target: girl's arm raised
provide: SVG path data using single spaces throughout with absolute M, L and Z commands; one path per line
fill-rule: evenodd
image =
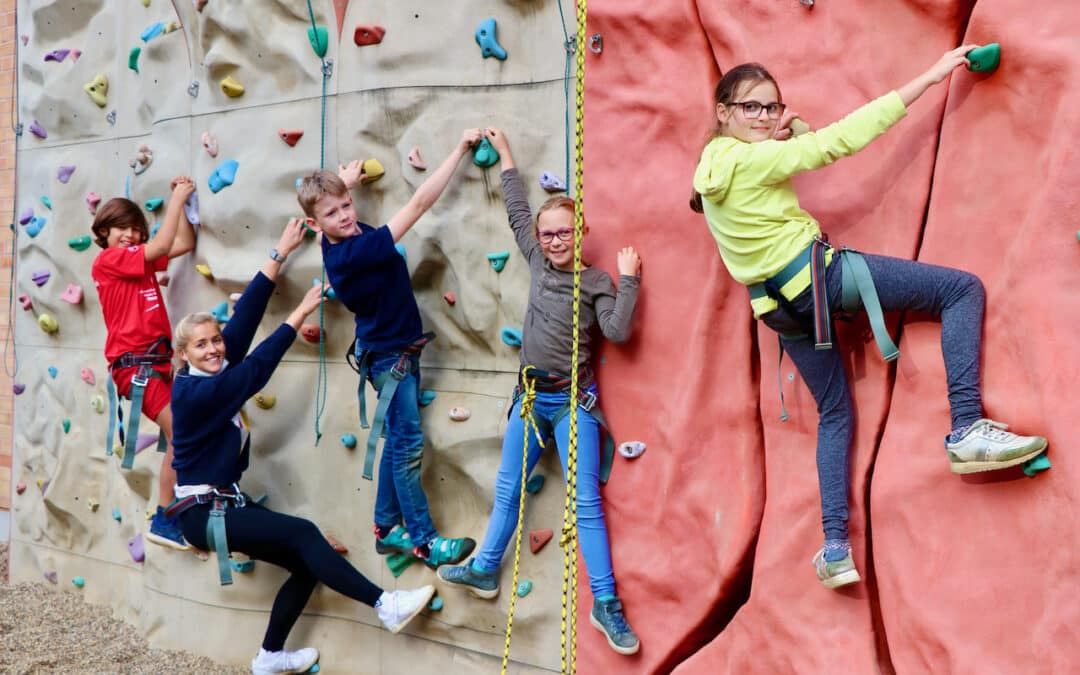
M 923 73 L 897 90 L 905 106 L 908 107 L 924 93 L 929 87 L 942 81 L 954 70 L 959 66 L 969 64 L 965 54 L 979 46 L 975 44 L 966 44 L 945 53 L 936 63 Z
M 502 189 L 510 226 L 514 233 L 517 244 L 528 261 L 534 253 L 541 253 L 539 243 L 533 233 L 533 221 L 531 209 L 528 202 L 526 190 L 515 164 L 506 135 L 497 127 L 487 127 L 483 133 L 500 156 Z

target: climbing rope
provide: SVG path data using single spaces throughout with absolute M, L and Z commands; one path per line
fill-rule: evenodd
M 18 232 L 17 224 L 18 172 L 18 144 L 22 134 L 22 125 L 19 119 L 19 57 L 20 51 L 16 42 L 14 53 L 14 71 L 15 75 L 12 79 L 11 113 L 12 127 L 16 148 L 13 154 L 13 178 L 12 217 L 10 226 L 12 231 L 9 277 L 9 294 L 7 312 L 7 324 L 5 332 L 3 354 L 4 370 L 6 375 L 13 379 L 19 371 L 17 348 L 14 339 L 16 274 L 16 267 Z M 8 352 L 10 346 L 14 362 L 14 371 L 10 370 L 8 364 Z M 18 36 L 18 12 L 16 8 L 14 34 Z

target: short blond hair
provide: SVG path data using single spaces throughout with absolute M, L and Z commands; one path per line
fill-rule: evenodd
M 215 316 L 207 312 L 200 312 L 187 315 L 177 324 L 174 333 L 174 352 L 177 354 L 185 350 L 192 336 L 194 330 L 197 326 L 209 323 L 217 324 L 218 322 Z
M 348 194 L 348 188 L 342 179 L 331 171 L 320 169 L 303 178 L 297 190 L 297 196 L 299 204 L 304 212 L 309 217 L 315 218 L 314 208 L 317 201 L 326 194 L 336 197 Z
M 576 200 L 566 196 L 552 196 L 545 201 L 539 208 L 536 214 L 533 225 L 534 236 L 538 236 L 538 232 L 539 218 L 543 213 L 560 209 L 564 209 L 570 212 L 572 216 L 576 216 L 577 204 Z M 588 231 L 583 221 L 583 233 Z

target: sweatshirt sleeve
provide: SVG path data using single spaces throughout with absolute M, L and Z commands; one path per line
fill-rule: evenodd
M 631 336 L 632 321 L 639 289 L 639 280 L 637 276 L 620 275 L 617 295 L 609 276 L 605 273 L 603 277 L 603 288 L 594 296 L 594 304 L 598 323 L 604 336 L 615 343 L 625 342 Z
M 504 199 L 511 228 L 513 232 L 518 246 L 527 260 L 531 262 L 533 256 L 541 254 L 539 243 L 533 233 L 533 220 L 531 210 L 527 200 L 526 190 L 517 168 L 513 168 L 502 172 L 501 177 Z
M 230 362 L 238 363 L 245 358 L 276 284 L 259 271 L 251 281 L 235 305 L 233 315 L 222 330 L 226 346 L 226 356 Z

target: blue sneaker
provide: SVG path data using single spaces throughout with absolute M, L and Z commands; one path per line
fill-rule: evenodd
M 613 595 L 595 599 L 593 608 L 590 615 L 590 624 L 605 634 L 609 646 L 619 654 L 630 655 L 637 653 L 640 646 L 639 639 L 627 622 L 623 613 L 621 602 L 618 597 Z
M 408 533 L 404 527 L 398 524 L 383 538 L 379 538 L 378 533 L 378 526 L 374 526 L 375 538 L 375 548 L 377 553 L 381 555 L 387 555 L 397 553 L 409 556 L 414 556 L 413 552 L 414 546 Z
M 419 559 L 432 569 L 438 569 L 441 565 L 458 563 L 465 559 L 475 549 L 476 541 L 470 538 L 448 538 L 437 536 L 427 544 L 427 551 L 422 547 L 418 546 L 413 549 L 413 555 Z
M 466 564 L 458 566 L 445 566 L 438 568 L 437 575 L 440 580 L 448 584 L 464 587 L 472 594 L 483 599 L 493 599 L 499 594 L 498 573 L 478 570 L 473 566 L 474 559 L 470 559 Z
M 176 518 L 167 518 L 162 507 L 158 506 L 156 511 L 152 517 L 149 531 L 145 535 L 147 540 L 162 546 L 183 551 L 191 548 L 184 538 L 178 522 Z

